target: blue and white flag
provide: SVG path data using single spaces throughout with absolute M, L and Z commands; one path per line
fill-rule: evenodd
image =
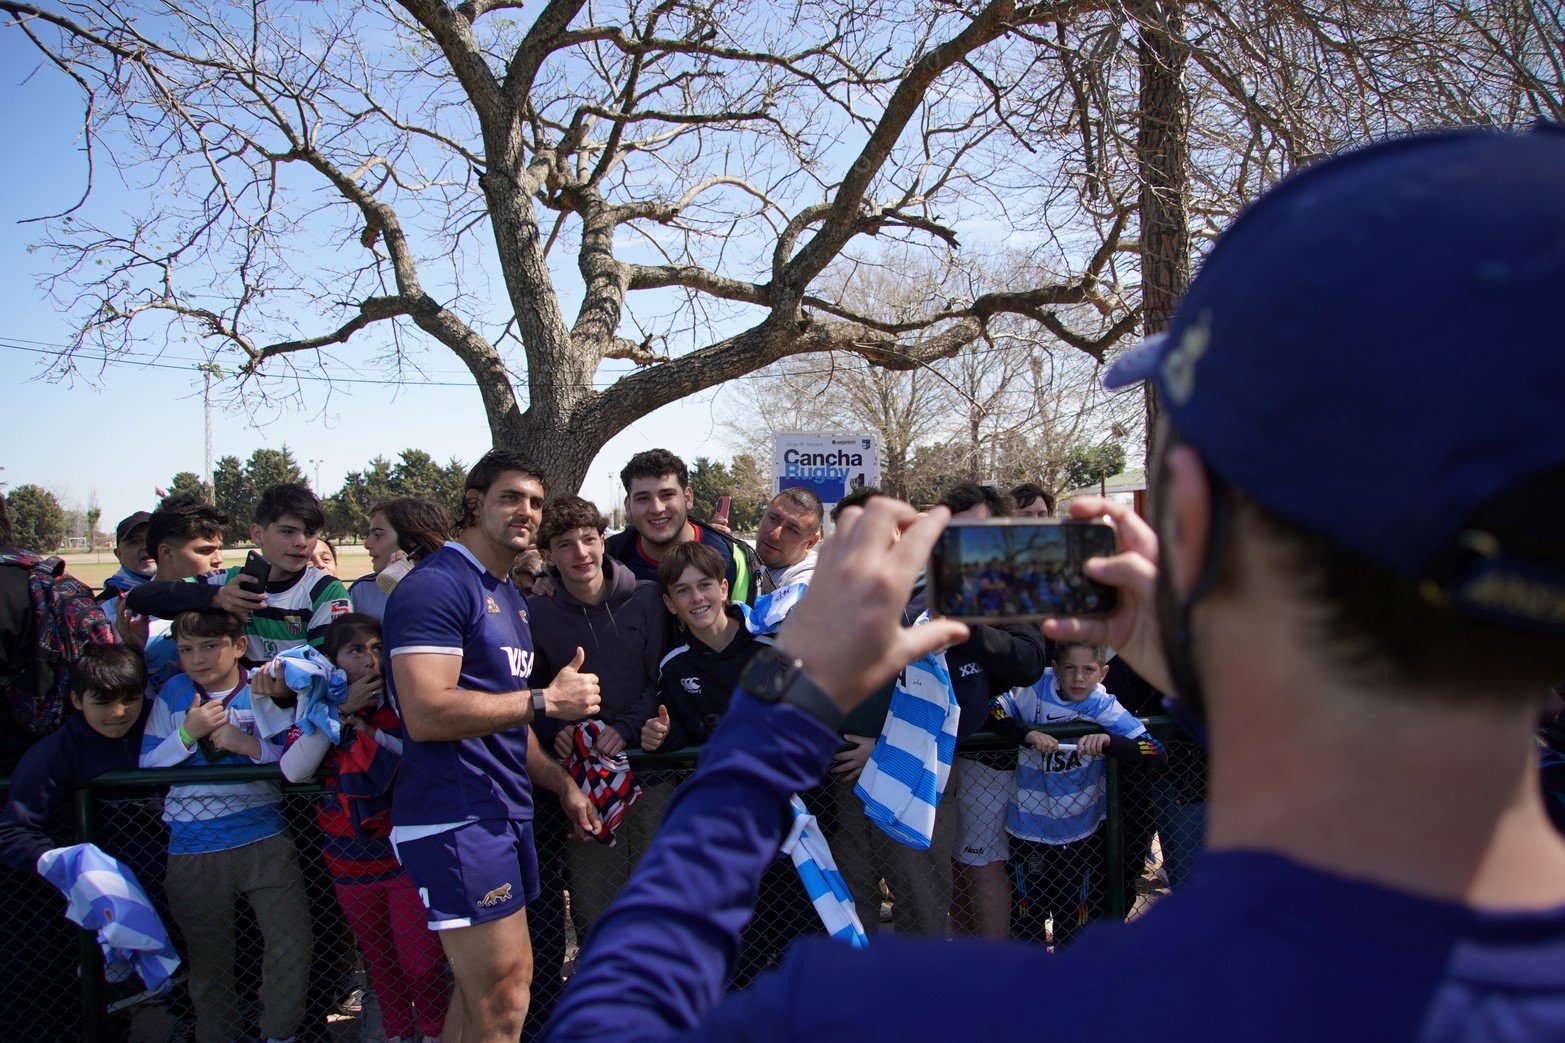
M 104 954 L 106 979 L 116 982 L 128 980 L 132 973 L 139 974 L 147 988 L 161 992 L 181 962 L 169 941 L 165 927 L 130 869 L 94 845 L 84 844 L 47 850 L 36 863 L 41 875 L 64 894 L 68 901 L 67 918 L 87 929 L 96 931 Z
M 808 588 L 808 583 L 800 582 L 781 587 L 770 593 L 757 598 L 753 606 L 740 603 L 739 607 L 743 615 L 747 629 L 754 635 L 773 635 L 779 628 L 789 612 L 795 607 Z
M 868 939 L 845 881 L 837 867 L 828 845 L 815 820 L 796 794 L 790 799 L 795 822 L 780 851 L 790 856 L 811 901 L 831 937 L 848 943 L 855 948 L 867 947 Z
M 951 770 L 960 713 L 943 650 L 910 662 L 896 684 L 883 729 L 855 788 L 869 818 L 894 839 L 922 851 L 930 847 L 936 812 Z M 918 626 L 929 622 L 927 611 L 912 624 Z
M 287 649 L 262 668 L 275 676 L 279 670 L 286 686 L 298 696 L 296 706 L 289 708 L 279 707 L 269 698 L 252 694 L 251 701 L 256 715 L 257 735 L 268 737 L 283 732 L 296 724 L 302 734 L 325 733 L 334 745 L 341 741 L 340 703 L 347 697 L 347 675 L 332 664 L 326 655 L 307 645 Z

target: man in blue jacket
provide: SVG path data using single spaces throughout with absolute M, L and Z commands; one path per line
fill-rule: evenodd
M 1089 564 L 1093 578 L 1119 587 L 1119 609 L 1107 620 L 1050 620 L 1052 638 L 1110 643 L 1144 677 L 1210 726 L 1212 765 L 1208 849 L 1192 880 L 1133 923 L 1086 930 L 1062 956 L 1005 944 L 878 939 L 867 952 L 824 941 L 797 945 L 778 972 L 725 1001 L 721 986 L 760 876 L 789 827 L 788 795 L 815 782 L 837 748 L 836 722 L 912 658 L 963 636 L 954 621 L 905 630 L 897 616 L 946 516 L 880 500 L 843 516 L 806 598 L 737 693 L 696 774 L 671 801 L 660 836 L 619 900 L 599 921 L 591 949 L 557 1010 L 551 1040 L 1024 1038 L 1036 1034 L 1052 1003 L 1094 982 L 1138 981 L 1135 1000 L 1061 1012 L 1095 1040 L 1194 1039 L 1556 1040 L 1565 1036 L 1565 848 L 1542 808 L 1532 732 L 1541 698 L 1565 672 L 1565 439 L 1565 349 L 1549 302 L 1565 282 L 1565 133 L 1547 128 L 1519 135 L 1469 131 L 1409 137 L 1322 162 L 1283 182 L 1241 217 L 1210 253 L 1167 332 L 1117 363 L 1112 382 L 1151 380 L 1166 420 L 1153 461 L 1155 531 L 1126 508 L 1095 497 L 1072 504 L 1074 517 L 1108 516 L 1119 529 L 1119 554 Z M 1344 480 L 1373 459 L 1373 481 Z M 1503 347 L 1503 358 L 1477 358 L 1478 345 Z

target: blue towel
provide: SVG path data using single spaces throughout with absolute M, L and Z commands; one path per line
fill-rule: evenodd
M 163 991 L 180 962 L 154 908 L 130 869 L 90 843 L 48 850 L 38 859 L 38 872 L 65 895 L 68 901 L 67 918 L 87 929 L 96 931 L 104 953 L 106 978 L 115 982 L 127 980 L 133 972 L 138 974 L 148 989 Z
M 816 822 L 796 794 L 791 800 L 794 817 L 792 830 L 782 845 L 782 853 L 790 856 L 812 903 L 831 937 L 848 943 L 855 948 L 867 947 L 868 941 L 849 890 L 836 865 L 828 845 Z
M 951 770 L 960 713 L 943 650 L 910 662 L 897 682 L 882 731 L 854 790 L 864 803 L 867 816 L 892 838 L 922 851 L 931 845 L 936 811 Z M 929 622 L 927 611 L 912 624 L 918 626 Z
M 768 594 L 757 598 L 753 606 L 742 603 L 738 604 L 747 628 L 752 634 L 769 635 L 777 631 L 788 614 L 797 604 L 808 588 L 808 583 L 800 582 L 781 587 Z
M 331 663 L 324 654 L 307 645 L 287 649 L 261 668 L 269 672 L 281 668 L 284 682 L 299 698 L 293 708 L 278 707 L 270 698 L 252 695 L 252 703 L 256 716 L 257 734 L 269 736 L 285 731 L 295 725 L 302 734 L 325 733 L 335 746 L 342 740 L 339 704 L 347 697 L 347 675 Z

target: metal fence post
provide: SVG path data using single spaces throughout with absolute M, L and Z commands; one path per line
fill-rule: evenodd
M 1123 921 L 1127 911 L 1124 904 L 1123 823 L 1119 766 L 1115 757 L 1108 757 L 1106 766 L 1107 810 L 1106 878 L 1108 891 L 1108 914 L 1114 919 Z
M 102 953 L 95 932 L 85 929 L 80 930 L 80 970 L 83 1040 L 87 1043 L 100 1043 L 104 1038 L 105 1007 Z M 81 843 L 92 843 L 95 839 L 95 812 L 93 791 L 84 788 L 76 791 L 75 796 L 78 835 Z

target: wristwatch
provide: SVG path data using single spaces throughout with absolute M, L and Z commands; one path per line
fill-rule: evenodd
M 533 720 L 543 720 L 547 715 L 546 692 L 542 689 L 531 689 L 531 702 L 533 713 Z
M 739 687 L 759 701 L 769 703 L 786 703 L 797 707 L 834 730 L 839 728 L 845 716 L 844 712 L 805 671 L 803 661 L 768 646 L 760 650 L 752 659 L 740 676 Z

